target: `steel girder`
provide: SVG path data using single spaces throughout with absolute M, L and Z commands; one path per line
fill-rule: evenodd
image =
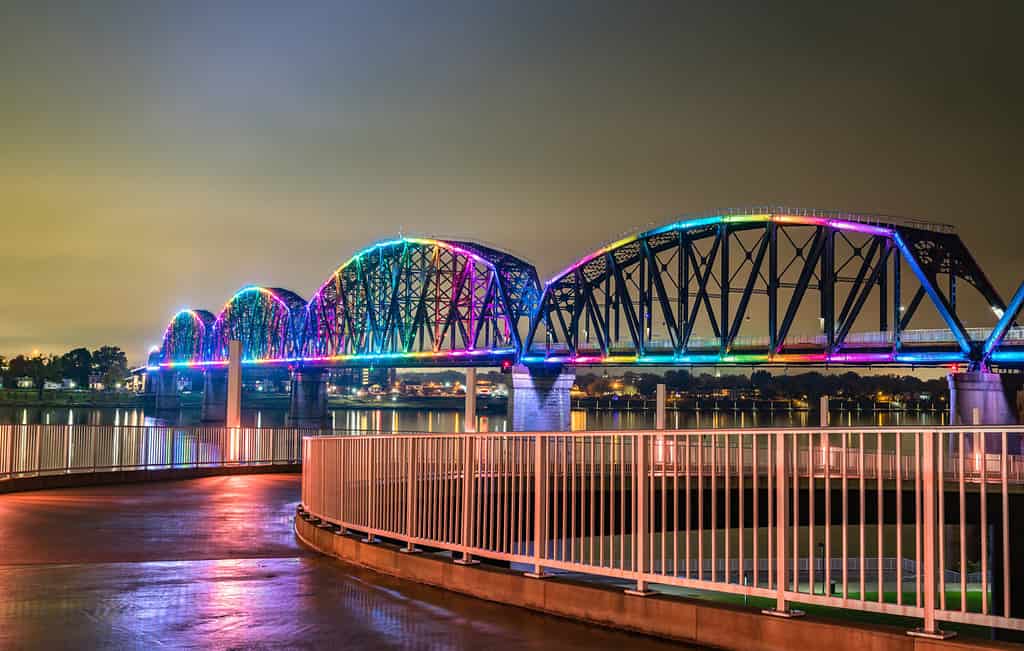
M 213 364 L 224 362 L 228 359 L 228 349 L 230 340 L 240 340 L 242 347 L 242 360 L 253 363 L 286 361 L 294 358 L 298 350 L 296 345 L 301 332 L 306 302 L 291 290 L 250 286 L 242 289 L 231 298 L 217 317 L 210 332 L 205 353 L 201 362 Z
M 948 229 L 892 219 L 785 210 L 731 212 L 684 220 L 615 242 L 582 259 L 546 284 L 537 313 L 533 317 L 522 360 L 527 363 L 613 364 L 904 363 L 912 364 L 981 363 L 983 342 L 972 340 L 956 311 L 957 279 L 973 287 L 995 311 L 1006 307 L 959 238 Z M 925 299 L 936 309 L 952 337 L 929 345 L 903 342 L 904 334 Z M 879 328 L 872 341 L 850 336 L 862 321 L 870 298 Z M 740 336 L 755 298 L 764 308 L 758 319 L 767 321 L 756 337 Z M 907 305 L 901 291 L 901 272 L 905 267 L 919 286 Z M 819 323 L 812 337 L 800 337 L 795 325 L 811 311 Z M 699 323 L 704 336 L 696 336 Z
M 207 348 L 207 341 L 215 319 L 214 315 L 208 311 L 186 309 L 180 311 L 173 317 L 165 330 L 160 348 L 156 351 L 151 363 L 187 363 L 202 360 Z
M 1011 345 L 1006 340 L 1011 328 L 1015 325 L 1024 307 L 1024 283 L 1022 283 L 1001 315 L 1000 320 L 985 342 L 982 350 L 983 364 L 992 363 L 1011 366 L 1018 366 L 1024 362 L 1024 344 L 1019 338 Z
M 414 238 L 403 238 L 378 244 L 361 251 L 331 275 L 307 306 L 301 341 L 301 358 L 307 363 L 336 366 L 377 364 L 388 360 L 397 365 L 426 365 L 494 363 L 516 359 L 530 315 L 535 309 L 541 292 L 534 267 L 508 254 L 472 243 Z

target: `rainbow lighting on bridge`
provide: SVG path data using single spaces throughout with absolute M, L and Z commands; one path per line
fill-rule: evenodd
M 287 289 L 245 286 L 214 316 L 202 310 L 181 310 L 171 319 L 159 350 L 151 356 L 150 369 L 226 367 L 228 340 L 241 340 L 243 365 L 330 366 L 494 366 L 516 362 L 531 365 L 1018 365 L 1024 363 L 1023 333 L 1013 327 L 1024 300 L 1024 288 L 1006 305 L 952 228 L 896 218 L 786 209 L 758 209 L 684 219 L 612 242 L 583 257 L 541 285 L 532 265 L 505 252 L 468 242 L 408 236 L 379 242 L 357 252 L 331 274 L 307 302 Z M 986 325 L 983 334 L 964 325 L 957 297 L 970 289 L 989 307 L 979 316 L 1001 316 L 995 327 Z

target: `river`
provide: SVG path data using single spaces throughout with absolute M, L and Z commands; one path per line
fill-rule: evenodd
M 201 423 L 199 408 L 184 408 L 176 412 L 156 412 L 142 407 L 114 408 L 20 407 L 0 406 L 0 424 L 82 424 L 131 426 L 154 425 L 191 425 Z M 463 430 L 462 413 L 456 410 L 376 409 L 332 409 L 329 414 L 329 426 L 334 430 L 390 432 L 450 432 Z M 667 426 L 673 429 L 778 427 L 785 428 L 813 426 L 819 422 L 817 412 L 775 410 L 743 411 L 723 410 L 669 411 Z M 833 411 L 830 417 L 833 426 L 861 427 L 866 426 L 932 426 L 946 424 L 949 416 L 943 411 L 904 412 L 863 410 L 859 411 Z M 571 427 L 576 431 L 653 429 L 654 411 L 598 410 L 573 410 Z M 287 410 L 271 409 L 243 409 L 243 425 L 251 427 L 282 427 L 288 425 Z M 505 414 L 483 414 L 478 416 L 477 431 L 507 431 L 509 422 Z

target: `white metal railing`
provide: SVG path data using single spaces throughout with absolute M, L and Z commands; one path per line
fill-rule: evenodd
M 921 618 L 927 631 L 935 631 L 937 620 L 1024 630 L 1024 619 L 1010 618 L 1010 599 L 1024 599 L 1024 590 L 1010 585 L 1010 497 L 1024 491 L 1024 461 L 1015 447 L 1024 427 L 1007 430 L 836 429 L 381 435 L 306 438 L 303 442 L 302 505 L 310 515 L 342 528 L 404 542 L 411 551 L 418 545 L 447 550 L 468 563 L 476 556 L 528 565 L 535 577 L 558 570 L 628 581 L 642 594 L 651 583 L 770 598 L 779 612 L 798 602 Z
M 0 481 L 29 477 L 81 473 L 247 465 L 279 465 L 299 463 L 303 430 L 209 427 L 57 425 L 0 425 Z

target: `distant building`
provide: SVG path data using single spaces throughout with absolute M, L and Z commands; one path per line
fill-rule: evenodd
M 145 374 L 137 374 L 133 373 L 123 379 L 121 384 L 123 389 L 127 391 L 139 393 L 143 392 L 145 388 Z
M 27 376 L 23 376 L 16 379 L 16 387 L 22 389 L 30 389 L 35 387 L 35 383 L 33 378 Z

